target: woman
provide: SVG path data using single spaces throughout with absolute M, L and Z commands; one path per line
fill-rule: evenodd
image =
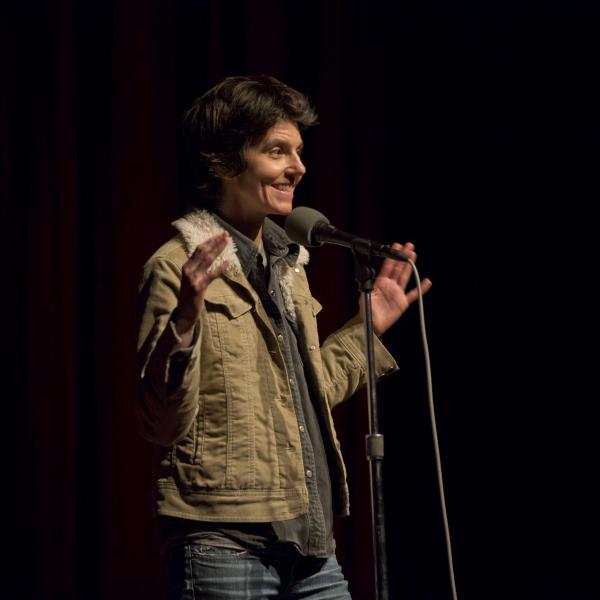
M 168 566 L 170 598 L 322 598 L 350 599 L 347 585 L 334 554 L 333 515 L 348 515 L 348 494 L 345 471 L 330 411 L 366 382 L 362 319 L 359 314 L 320 345 L 315 318 L 321 307 L 311 295 L 305 273 L 308 251 L 292 242 L 268 216 L 289 214 L 295 190 L 306 170 L 302 160 L 302 131 L 317 119 L 305 96 L 269 76 L 227 78 L 194 102 L 184 121 L 190 156 L 196 172 L 200 206 L 173 224 L 178 233 L 158 250 L 146 263 L 140 288 L 141 320 L 138 353 L 140 365 L 139 424 L 142 435 L 155 444 L 153 495 L 162 548 Z M 417 297 L 416 290 L 404 291 L 410 275 L 408 265 L 384 261 L 372 297 L 374 329 L 379 336 L 390 327 Z M 392 373 L 397 365 L 378 339 L 375 352 L 377 375 Z M 415 258 L 413 246 L 394 245 Z M 423 280 L 423 293 L 431 282 Z

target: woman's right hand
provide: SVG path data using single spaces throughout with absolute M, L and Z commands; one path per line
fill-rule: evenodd
M 186 347 L 190 345 L 192 340 L 194 327 L 200 316 L 203 306 L 206 290 L 209 284 L 223 273 L 229 265 L 228 261 L 224 261 L 217 267 L 209 271 L 212 264 L 225 247 L 229 239 L 229 234 L 225 232 L 209 239 L 196 247 L 193 253 L 188 255 L 188 261 L 183 265 L 181 284 L 175 320 L 175 329 L 182 339 L 180 347 Z

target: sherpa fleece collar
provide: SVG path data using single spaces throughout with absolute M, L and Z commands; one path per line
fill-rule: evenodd
M 223 227 L 219 224 L 211 212 L 199 209 L 195 209 L 171 224 L 179 231 L 183 238 L 186 250 L 189 254 L 200 244 L 224 231 Z M 280 285 L 286 309 L 291 318 L 295 321 L 295 312 L 292 297 L 293 269 L 283 260 L 282 275 L 280 279 Z M 237 248 L 234 241 L 230 237 L 226 247 L 215 260 L 211 268 L 216 268 L 226 259 L 229 264 L 225 273 L 231 275 L 231 270 L 242 276 L 242 269 L 237 253 Z M 309 260 L 309 254 L 305 247 L 300 246 L 297 260 L 295 264 L 306 265 Z

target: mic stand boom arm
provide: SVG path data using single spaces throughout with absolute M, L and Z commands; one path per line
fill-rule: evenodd
M 372 250 L 370 241 L 357 238 L 350 244 L 355 261 L 355 277 L 360 291 L 363 295 L 365 315 L 365 331 L 367 362 L 367 384 L 369 427 L 369 433 L 366 437 L 366 452 L 370 473 L 371 505 L 373 546 L 375 565 L 375 582 L 376 600 L 389 600 L 385 523 L 383 492 L 383 475 L 384 437 L 380 432 L 378 404 L 376 390 L 376 378 L 374 360 L 374 334 L 372 316 L 371 293 L 374 287 L 375 271 L 371 266 Z

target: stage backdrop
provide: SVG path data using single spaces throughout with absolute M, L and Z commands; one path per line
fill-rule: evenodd
M 585 549 L 597 522 L 598 445 L 596 427 L 598 413 L 596 264 L 593 174 L 598 169 L 596 71 L 592 58 L 598 54 L 593 12 L 560 5 L 445 3 L 316 2 L 163 0 L 98 2 L 54 0 L 22 3 L 5 8 L 1 79 L 2 305 L 4 344 L 4 554 L 10 556 L 0 592 L 5 598 L 158 600 L 162 593 L 161 565 L 150 515 L 149 492 L 151 449 L 134 430 L 136 286 L 145 260 L 173 232 L 169 223 L 183 211 L 190 184 L 179 141 L 180 116 L 193 99 L 226 75 L 270 73 L 307 94 L 318 110 L 320 125 L 305 134 L 307 174 L 297 194 L 297 203 L 317 207 L 338 227 L 383 241 L 415 242 L 421 273 L 435 282 L 426 302 L 438 421 L 459 591 L 463 600 L 594 597 L 596 561 Z M 415 306 L 385 338 L 402 369 L 379 387 L 386 435 L 386 494 L 391 598 L 450 599 L 426 395 L 422 352 Z M 373 599 L 368 470 L 363 448 L 368 416 L 363 392 L 336 410 L 335 418 L 349 470 L 352 516 L 335 524 L 339 556 L 355 600 Z M 350 254 L 339 248 L 313 249 L 309 272 L 313 293 L 325 307 L 319 318 L 323 338 L 355 313 L 357 297 Z

